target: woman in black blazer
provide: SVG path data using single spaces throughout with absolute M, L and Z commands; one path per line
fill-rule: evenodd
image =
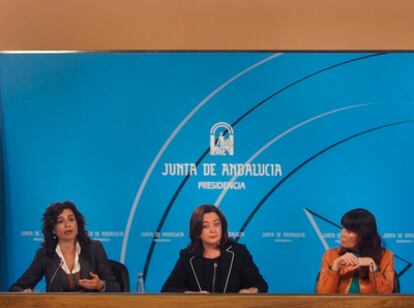
M 191 244 L 185 249 L 181 250 L 179 258 L 175 266 L 167 280 L 163 286 L 161 292 L 190 292 L 213 293 L 250 293 L 267 292 L 268 288 L 267 284 L 260 273 L 245 245 L 238 244 L 229 239 L 227 231 L 227 223 L 226 219 L 219 209 L 213 205 L 202 205 L 193 212 L 190 222 L 190 232 Z
M 32 292 L 36 284 L 45 276 L 46 280 L 46 292 L 83 291 L 119 291 L 120 287 L 112 271 L 102 244 L 89 238 L 85 229 L 85 221 L 83 216 L 72 202 L 65 201 L 55 203 L 49 206 L 46 210 L 43 216 L 43 229 L 44 241 L 41 248 L 37 252 L 30 266 L 20 278 L 10 287 L 10 291 Z

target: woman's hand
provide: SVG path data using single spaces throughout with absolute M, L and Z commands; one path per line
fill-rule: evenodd
M 30 293 L 34 292 L 33 289 L 28 288 L 23 290 L 20 292 L 26 293 Z
M 258 288 L 254 287 L 252 287 L 245 289 L 241 289 L 239 292 L 239 293 L 244 294 L 257 294 L 258 292 Z
M 81 279 L 79 280 L 79 284 L 83 287 L 87 289 L 94 290 L 99 290 L 103 288 L 103 282 L 99 277 L 98 275 L 92 272 L 90 272 L 90 274 L 92 277 L 92 279 Z
M 370 270 L 370 271 L 374 272 L 377 271 L 378 268 L 374 260 L 370 257 L 362 257 L 358 258 L 359 262 L 359 266 L 368 266 Z
M 352 267 L 352 271 L 353 270 L 360 267 L 364 267 L 368 266 L 371 272 L 372 271 L 377 271 L 378 268 L 374 260 L 370 257 L 356 257 L 354 254 L 350 253 L 346 253 L 334 261 L 332 266 L 331 269 L 335 271 L 338 271 L 341 267 L 348 266 Z
M 334 260 L 333 264 L 332 264 L 331 268 L 333 271 L 337 271 L 341 268 L 345 266 L 349 266 L 352 267 L 352 270 L 357 268 L 360 266 L 359 263 L 358 257 L 357 257 L 352 253 L 348 252 Z

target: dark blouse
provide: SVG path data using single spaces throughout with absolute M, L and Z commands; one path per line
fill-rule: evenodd
M 65 273 L 66 277 L 66 281 L 64 282 L 63 287 L 64 291 L 73 291 L 71 292 L 81 291 L 82 289 L 82 288 L 79 283 L 80 278 L 81 280 L 80 273 L 81 272 L 76 272 L 78 273 L 69 274 Z
M 203 289 L 211 293 L 223 293 L 224 285 L 220 282 L 222 281 L 221 277 L 222 273 L 222 266 L 220 266 L 220 257 L 218 257 L 213 259 L 203 258 L 203 270 L 205 279 L 202 284 Z

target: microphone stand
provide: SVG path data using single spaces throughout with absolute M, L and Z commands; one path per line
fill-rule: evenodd
M 214 262 L 213 276 L 212 289 L 212 293 L 215 293 L 215 289 L 216 277 L 216 273 L 218 265 L 217 262 Z
M 64 263 L 62 259 L 60 259 L 60 262 L 58 266 L 52 276 L 49 282 L 47 290 L 49 293 L 51 290 L 52 284 L 56 276 L 56 275 L 61 267 Z

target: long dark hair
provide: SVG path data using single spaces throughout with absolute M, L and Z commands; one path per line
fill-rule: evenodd
M 219 218 L 221 223 L 222 233 L 219 246 L 220 250 L 224 250 L 229 241 L 228 233 L 227 229 L 228 225 L 225 217 L 221 211 L 214 205 L 205 204 L 198 207 L 194 210 L 191 217 L 189 226 L 190 230 L 190 236 L 191 242 L 189 245 L 188 249 L 192 254 L 197 255 L 202 255 L 203 251 L 203 246 L 200 237 L 202 231 L 203 223 L 203 219 L 205 214 L 213 212 L 217 214 Z
M 344 228 L 357 234 L 359 239 L 358 247 L 357 248 L 361 257 L 372 257 L 376 264 L 380 262 L 384 249 L 382 241 L 380 235 L 378 234 L 376 220 L 374 216 L 367 209 L 357 208 L 345 213 L 341 220 L 341 223 Z M 345 253 L 347 249 L 341 248 L 341 254 Z
M 77 239 L 81 247 L 83 253 L 88 254 L 89 249 L 90 239 L 85 228 L 86 223 L 84 217 L 78 210 L 73 202 L 69 201 L 63 201 L 51 204 L 46 210 L 43 215 L 42 222 L 42 230 L 44 238 L 43 246 L 46 247 L 48 254 L 51 255 L 53 254 L 58 243 L 58 240 L 54 234 L 53 231 L 57 223 L 58 216 L 66 209 L 70 209 L 74 214 L 75 218 L 77 222 L 78 232 Z

